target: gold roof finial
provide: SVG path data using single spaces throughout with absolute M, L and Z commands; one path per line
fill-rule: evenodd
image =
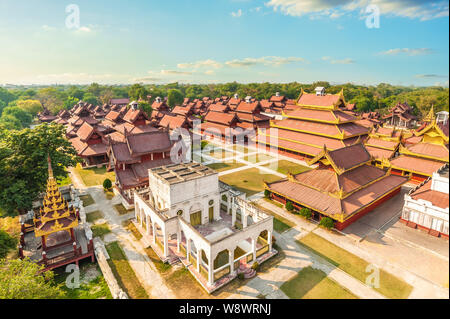
M 48 159 L 47 157 L 48 165 L 48 171 L 49 179 L 52 178 L 53 178 L 53 172 L 52 168 L 50 155 L 48 153 Z
M 424 121 L 425 122 L 433 123 L 435 119 L 434 107 L 433 103 L 427 115 L 425 116 Z

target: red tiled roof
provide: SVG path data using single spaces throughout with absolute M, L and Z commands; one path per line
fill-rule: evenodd
M 125 115 L 124 114 L 123 120 L 130 123 L 133 123 L 141 116 L 148 120 L 148 117 L 146 113 L 140 109 L 136 109 L 130 108 Z
M 399 142 L 393 141 L 388 141 L 378 138 L 371 137 L 364 143 L 367 145 L 384 148 L 387 149 L 392 150 L 396 149 L 399 144 Z
M 261 106 L 256 100 L 256 102 L 248 103 L 245 101 L 241 101 L 235 109 L 236 112 L 249 113 L 253 113 L 257 111 Z
M 363 163 L 365 163 L 371 160 L 371 156 L 370 155 L 362 143 L 352 145 L 348 146 L 327 152 L 330 158 L 334 163 L 338 167 L 344 170 L 348 170 Z
M 231 108 L 227 105 L 219 104 L 213 104 L 209 106 L 209 111 L 219 112 L 224 113 L 229 111 L 230 109 Z
M 94 132 L 95 131 L 93 127 L 86 122 L 84 122 L 78 130 L 77 133 L 78 137 L 84 142 L 86 142 L 91 136 Z
M 169 129 L 173 130 L 177 128 L 181 128 L 186 122 L 186 118 L 182 116 L 166 114 L 160 121 L 159 124 L 159 126 L 164 127 L 169 127 Z
M 353 123 L 331 124 L 301 120 L 288 119 L 281 120 L 275 120 L 272 122 L 273 124 L 287 129 L 291 129 L 309 133 L 314 134 L 314 133 L 331 136 L 339 136 L 342 132 L 345 136 L 360 135 L 367 134 L 369 130 L 366 128 Z
M 297 103 L 298 105 L 313 106 L 332 106 L 336 104 L 341 98 L 339 95 L 320 95 L 305 93 L 303 93 L 300 97 Z
M 421 158 L 412 157 L 412 156 L 401 155 L 395 158 L 390 161 L 392 165 L 398 168 L 403 169 L 409 171 L 413 171 L 421 173 L 427 176 L 431 176 L 435 172 L 445 164 L 445 163 L 432 160 Z
M 430 180 L 411 193 L 411 197 L 415 200 L 420 200 L 418 199 L 424 200 L 430 202 L 435 206 L 439 207 L 446 210 L 449 206 L 449 195 L 445 193 L 434 190 L 431 189 L 432 181 Z
M 212 112 L 208 112 L 206 116 L 205 117 L 205 121 L 210 122 L 212 122 L 229 126 L 233 124 L 234 121 L 236 121 L 237 117 L 235 113 L 224 113 Z
M 446 158 L 448 162 L 449 156 L 449 151 L 447 147 L 443 145 L 440 145 L 428 143 L 423 143 L 421 142 L 407 147 L 409 151 L 413 152 L 413 153 L 425 155 L 440 158 Z
M 111 99 L 109 103 L 113 105 L 127 104 L 127 106 L 130 102 L 130 99 L 128 98 L 118 98 L 116 99 Z
M 373 158 L 381 160 L 381 159 L 386 158 L 384 159 L 389 159 L 393 156 L 395 152 L 391 150 L 383 149 L 370 146 L 366 145 L 366 148 L 367 150 Z
M 339 121 L 342 122 L 346 122 L 355 121 L 356 117 L 341 111 L 323 110 L 319 110 L 302 108 L 298 108 L 291 111 L 286 112 L 286 117 L 293 117 L 311 120 L 333 122 Z

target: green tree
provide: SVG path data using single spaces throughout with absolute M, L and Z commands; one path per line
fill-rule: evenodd
M 183 101 L 184 97 L 183 93 L 180 90 L 176 89 L 170 89 L 168 92 L 168 103 L 169 107 L 173 108 L 176 105 L 181 105 Z
M 290 212 L 294 210 L 294 207 L 292 203 L 293 202 L 287 201 L 285 205 L 286 210 L 290 211 Z
M 320 221 L 319 226 L 321 226 L 328 229 L 332 229 L 334 226 L 334 220 L 329 217 L 323 217 Z
M 103 184 L 103 188 L 106 190 L 108 190 L 112 188 L 112 182 L 111 180 L 107 178 L 107 179 L 104 180 Z
M 28 259 L 17 259 L 13 260 L 0 260 L 0 299 L 56 299 L 65 297 L 61 285 L 56 285 L 54 282 L 54 275 L 52 271 L 48 271 L 41 273 L 43 266 L 40 266 Z
M 140 101 L 139 104 L 139 108 L 144 111 L 144 112 L 150 116 L 153 110 L 151 106 L 148 102 L 142 101 Z
M 19 120 L 20 122 L 21 128 L 29 127 L 32 121 L 32 116 L 31 114 L 16 106 L 9 106 L 4 108 L 2 114 L 2 118 L 6 116 L 12 116 Z
M 148 93 L 148 92 L 146 89 L 146 88 L 139 84 L 133 84 L 128 91 L 128 95 L 130 98 L 131 99 L 137 101 L 141 99 L 146 100 Z
M 45 190 L 48 173 L 47 155 L 50 155 L 52 162 L 53 174 L 57 180 L 61 180 L 67 177 L 68 174 L 65 168 L 74 165 L 81 160 L 76 156 L 76 152 L 72 145 L 65 137 L 65 130 L 64 126 L 55 124 L 43 124 L 31 129 L 27 128 L 20 131 L 7 131 L 0 134 L 0 207 L 4 209 L 7 213 L 11 215 L 29 210 L 32 206 L 32 202 L 36 199 L 39 193 Z
M 81 100 L 83 97 L 85 93 L 83 90 L 75 86 L 71 86 L 67 91 L 67 95 L 75 98 L 79 100 Z
M 6 257 L 9 250 L 16 248 L 17 244 L 17 240 L 9 235 L 8 233 L 3 230 L 0 229 L 0 259 L 2 259 Z
M 71 96 L 69 96 L 65 101 L 63 105 L 63 108 L 67 110 L 71 109 L 73 106 L 79 102 L 79 99 L 75 97 Z
M 33 117 L 43 110 L 43 108 L 41 102 L 38 100 L 34 100 L 28 99 L 26 100 L 18 100 L 16 103 L 17 107 L 32 115 Z
M 48 109 L 51 113 L 55 114 L 60 111 L 63 107 L 64 102 L 67 98 L 67 93 L 60 89 L 53 87 L 46 87 L 48 88 L 43 88 L 39 90 L 37 96 L 42 105 Z
M 22 124 L 19 119 L 12 115 L 10 115 L 2 114 L 2 116 L 0 118 L 0 123 L 3 127 L 4 128 L 8 130 L 18 130 L 22 129 Z
M 83 101 L 89 104 L 96 105 L 98 105 L 98 100 L 96 96 L 89 92 L 86 92 L 83 97 Z

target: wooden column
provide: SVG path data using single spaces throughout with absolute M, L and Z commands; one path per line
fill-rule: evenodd
M 230 271 L 230 275 L 234 270 L 234 249 L 230 249 L 229 252 L 229 257 Z
M 47 249 L 46 244 L 45 235 L 41 237 L 42 245 L 42 250 L 45 251 Z

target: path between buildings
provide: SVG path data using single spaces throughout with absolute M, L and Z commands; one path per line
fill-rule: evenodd
M 309 232 L 313 232 L 336 245 L 365 260 L 370 263 L 374 264 L 397 277 L 402 279 L 414 288 L 409 297 L 410 299 L 441 298 L 449 299 L 449 289 L 440 286 L 391 262 L 386 260 L 381 256 L 372 250 L 363 242 L 359 243 L 347 236 L 337 235 L 316 226 L 300 217 L 293 215 L 285 210 L 262 199 L 257 202 L 262 206 L 293 222 L 297 225 L 294 229 L 298 229 L 305 234 Z
M 119 242 L 126 256 L 131 267 L 134 271 L 138 279 L 150 298 L 167 299 L 174 299 L 176 297 L 172 290 L 167 287 L 159 272 L 155 267 L 153 263 L 148 257 L 141 244 L 134 240 L 134 237 L 131 232 L 125 229 L 122 225 L 123 221 L 130 219 L 135 212 L 120 216 L 113 206 L 121 202 L 119 196 L 114 197 L 112 200 L 108 200 L 105 195 L 101 186 L 86 187 L 76 172 L 69 169 L 73 183 L 80 191 L 91 195 L 95 203 L 85 208 L 87 213 L 98 210 L 103 213 L 105 221 L 107 221 L 111 228 L 111 233 L 106 235 L 104 239 L 106 243 L 117 241 Z
M 267 272 L 263 273 L 258 273 L 257 277 L 251 280 L 244 286 L 239 288 L 236 293 L 228 298 L 255 298 L 260 295 L 264 295 L 268 299 L 289 299 L 280 288 L 282 284 L 294 277 L 302 269 L 309 266 L 313 268 L 322 270 L 332 279 L 360 298 L 369 299 L 380 299 L 385 297 L 362 283 L 319 257 L 313 255 L 308 251 L 300 247 L 295 241 L 308 233 L 298 225 L 281 234 L 274 232 L 277 244 L 281 247 L 286 257 Z

